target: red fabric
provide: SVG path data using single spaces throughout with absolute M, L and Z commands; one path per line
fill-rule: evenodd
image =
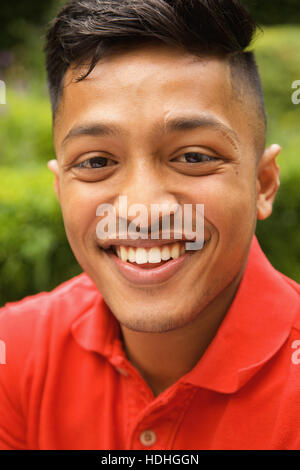
M 300 330 L 299 285 L 275 270 L 266 259 L 254 237 L 246 269 L 234 301 L 207 351 L 192 371 L 184 376 L 156 398 L 138 372 L 126 358 L 120 339 L 119 325 L 88 276 L 83 274 L 65 283 L 50 293 L 43 293 L 6 306 L 0 310 L 0 338 L 6 347 L 6 364 L 0 364 L 0 449 L 234 449 L 300 449 Z M 140 436 L 145 429 L 155 432 L 156 440 L 152 445 L 146 446 Z

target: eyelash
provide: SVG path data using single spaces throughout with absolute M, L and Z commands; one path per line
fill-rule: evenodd
M 187 156 L 194 155 L 204 157 L 207 159 L 203 161 L 189 162 L 180 162 L 183 163 L 189 163 L 193 164 L 198 163 L 202 163 L 211 162 L 219 160 L 219 158 L 205 154 L 201 152 L 187 152 L 185 153 L 179 157 L 175 157 L 177 158 L 181 158 L 183 157 L 187 158 Z M 173 162 L 175 160 L 174 158 Z
M 101 157 L 99 156 L 97 157 L 93 157 L 86 160 L 85 160 L 77 165 L 76 164 L 76 168 L 93 169 L 88 167 L 87 168 L 86 164 L 94 162 L 101 160 L 103 162 L 105 161 L 106 164 L 95 168 L 101 168 L 108 167 L 107 163 L 109 160 L 114 161 L 111 159 L 109 159 L 105 157 Z M 109 165 L 109 166 L 113 166 L 114 165 Z M 113 163 L 116 164 L 116 162 Z
M 86 160 L 82 162 L 75 166 L 78 168 L 93 169 L 86 166 L 89 162 L 91 165 L 93 161 L 94 162 L 101 160 L 104 164 L 95 168 L 104 168 L 108 166 L 114 166 L 112 165 L 106 165 L 109 160 L 113 161 L 114 160 L 104 157 L 99 157 L 101 156 L 97 157 L 93 157 Z M 179 158 L 183 157 L 188 158 L 188 156 L 193 155 L 204 157 L 205 157 L 205 161 L 187 162 L 180 162 L 183 163 L 188 163 L 192 164 L 201 163 L 211 162 L 219 160 L 217 157 L 210 156 L 206 154 L 199 152 L 187 152 L 180 156 L 175 158 Z M 175 162 L 176 159 L 171 160 Z M 116 162 L 113 163 L 116 164 Z

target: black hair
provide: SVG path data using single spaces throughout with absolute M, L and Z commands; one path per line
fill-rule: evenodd
M 240 78 L 240 83 L 250 89 L 257 100 L 261 113 L 265 119 L 264 103 L 260 80 L 253 52 L 245 52 L 251 43 L 257 27 L 255 22 L 245 7 L 237 0 L 72 0 L 67 2 L 50 26 L 47 33 L 45 46 L 47 75 L 53 112 L 55 114 L 59 100 L 65 73 L 71 64 L 78 65 L 88 62 L 88 71 L 83 75 L 79 76 L 77 80 L 82 80 L 90 73 L 101 58 L 115 47 L 125 47 L 149 41 L 158 41 L 162 43 L 183 48 L 188 51 L 201 56 L 218 56 L 228 58 L 234 77 Z

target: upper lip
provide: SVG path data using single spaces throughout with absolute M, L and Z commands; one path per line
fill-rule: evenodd
M 142 239 L 140 238 L 136 240 L 128 238 L 126 239 L 121 239 L 117 238 L 113 239 L 107 239 L 100 242 L 98 238 L 97 242 L 100 247 L 104 249 L 108 249 L 112 246 L 130 246 L 138 248 L 148 248 L 157 247 L 168 244 L 177 242 L 182 244 L 188 242 L 192 242 L 196 241 L 196 236 L 192 239 L 188 239 L 183 235 L 181 239 L 177 238 L 173 235 L 173 237 L 171 234 L 169 239 Z M 208 241 L 209 238 L 204 237 L 204 242 Z

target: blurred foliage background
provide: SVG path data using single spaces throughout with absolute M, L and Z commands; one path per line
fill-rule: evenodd
M 0 14 L 1 25 L 0 40 L 0 79 L 5 81 L 7 88 L 6 105 L 0 105 L 0 140 L 1 144 L 0 175 L 0 305 L 45 290 L 49 290 L 81 271 L 67 243 L 61 214 L 53 189 L 53 178 L 45 163 L 54 156 L 52 142 L 51 115 L 47 92 L 43 51 L 43 37 L 46 25 L 64 2 L 56 0 L 41 2 L 37 0 L 18 1 L 1 3 Z M 291 104 L 292 82 L 300 79 L 300 7 L 297 0 L 263 2 L 247 0 L 243 1 L 252 12 L 256 21 L 262 25 L 264 32 L 258 34 L 253 44 L 262 78 L 268 119 L 268 129 L 267 144 L 278 143 L 283 147 L 278 161 L 281 169 L 281 186 L 272 215 L 268 220 L 258 223 L 257 235 L 266 254 L 276 269 L 300 282 L 300 239 L 299 235 L 300 219 L 300 168 L 298 152 L 300 148 L 300 105 Z

